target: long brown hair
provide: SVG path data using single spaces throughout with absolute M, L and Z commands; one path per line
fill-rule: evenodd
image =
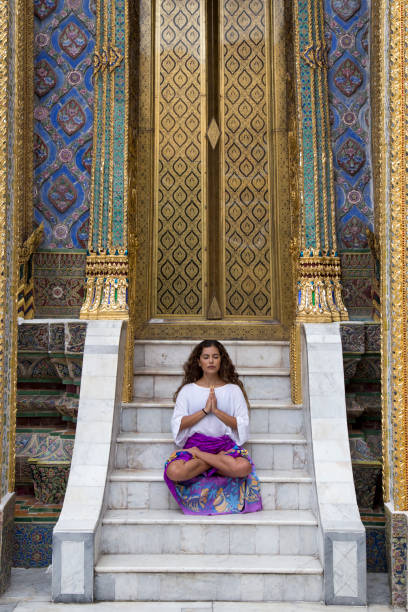
M 182 383 L 176 391 L 173 398 L 175 402 L 182 387 L 187 384 L 197 382 L 203 375 L 203 371 L 199 364 L 199 360 L 204 348 L 216 347 L 220 353 L 221 363 L 220 368 L 218 373 L 221 379 L 226 383 L 230 383 L 238 385 L 243 393 L 246 402 L 249 409 L 249 401 L 244 387 L 238 375 L 226 349 L 218 340 L 204 340 L 195 346 L 183 367 L 184 371 L 184 377 Z

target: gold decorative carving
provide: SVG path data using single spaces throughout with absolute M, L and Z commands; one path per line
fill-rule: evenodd
M 290 359 L 291 381 L 291 399 L 294 404 L 301 404 L 303 400 L 302 397 L 302 382 L 301 378 L 302 374 L 301 369 L 301 327 L 299 323 L 295 323 L 291 328 L 290 349 Z
M 91 251 L 87 256 L 86 271 L 86 298 L 79 317 L 83 319 L 128 319 L 127 293 L 128 285 L 128 258 L 126 249 L 117 249 L 113 256 L 109 252 L 101 250 L 96 253 Z
M 297 262 L 298 268 L 298 295 L 296 317 L 297 322 L 328 322 L 344 320 L 348 320 L 348 314 L 342 300 L 341 291 L 341 277 L 340 258 L 334 255 L 324 256 L 317 254 L 311 249 L 307 249 L 308 253 L 300 257 Z
M 212 148 L 215 149 L 216 146 L 219 140 L 221 133 L 219 129 L 218 125 L 214 117 L 213 117 L 208 128 L 207 132 L 207 136 Z
M 10 406 L 3 404 L 4 398 L 7 397 L 5 386 L 8 382 L 5 376 L 5 366 L 4 362 L 5 352 L 5 345 L 8 340 L 5 336 L 5 310 L 9 305 L 6 300 L 7 256 L 7 242 L 6 238 L 7 224 L 7 208 L 9 204 L 8 185 L 8 94 L 9 89 L 8 68 L 9 39 L 8 34 L 8 25 L 9 13 L 7 0 L 0 0 L 0 129 L 0 247 L 0 303 L 1 307 L 0 320 L 0 388 L 2 404 L 1 410 L 5 417 L 0 419 L 0 458 L 2 466 L 9 459 L 3 455 L 8 450 L 3 448 L 4 432 L 4 427 Z M 0 482 L 0 488 L 1 497 L 5 492 L 4 483 Z
M 388 42 L 388 64 L 386 71 L 389 81 L 385 85 L 385 99 L 380 103 L 389 105 L 389 120 L 377 129 L 384 129 L 385 124 L 389 126 L 388 152 L 382 140 L 383 152 L 380 163 L 389 160 L 389 183 L 386 189 L 388 203 L 384 206 L 386 200 L 382 197 L 383 181 L 379 181 L 380 201 L 383 205 L 382 212 L 381 248 L 384 267 L 381 274 L 388 278 L 383 285 L 382 303 L 383 327 L 382 331 L 383 337 L 382 353 L 383 357 L 383 394 L 387 386 L 391 383 L 391 393 L 387 404 L 387 394 L 383 395 L 383 410 L 391 417 L 393 477 L 391 483 L 395 510 L 400 511 L 408 510 L 408 305 L 408 294 L 407 211 L 407 193 L 408 131 L 407 127 L 408 105 L 408 95 L 406 90 L 408 63 L 407 41 L 408 15 L 408 7 L 405 0 L 391 0 L 387 4 L 389 24 L 389 33 L 381 52 L 386 53 Z
M 385 67 L 387 42 L 385 36 L 386 10 L 386 0 L 372 0 L 371 11 L 371 60 L 370 64 L 371 76 L 371 101 L 372 125 L 377 126 L 372 132 L 373 145 L 372 150 L 374 197 L 375 227 L 379 229 L 379 236 L 380 286 L 381 334 L 381 362 L 382 382 L 381 386 L 382 404 L 382 432 L 383 498 L 386 503 L 390 501 L 390 437 L 393 433 L 390 429 L 390 404 L 392 396 L 390 392 L 388 376 L 389 366 L 389 326 L 387 312 L 388 294 L 387 273 L 388 258 L 387 253 L 387 217 L 386 168 L 387 164 L 386 123 L 385 119 L 386 73 Z M 398 346 L 398 355 L 403 347 Z
M 206 187 L 207 143 L 205 137 L 207 121 L 206 98 L 206 40 L 205 2 L 168 2 L 164 0 L 157 0 L 156 7 L 157 36 L 156 41 L 156 72 L 155 181 L 154 280 L 155 316 L 172 315 L 203 316 L 205 311 L 206 253 L 204 246 L 206 242 Z
M 223 264 L 225 303 L 225 315 L 233 317 L 272 317 L 274 313 L 274 281 L 272 237 L 273 228 L 272 207 L 277 205 L 271 199 L 272 187 L 271 183 L 273 166 L 270 148 L 272 92 L 270 85 L 270 60 L 271 52 L 269 3 L 265 1 L 254 3 L 246 0 L 241 3 L 245 12 L 237 11 L 235 4 L 227 1 L 221 2 L 220 26 L 221 62 L 221 195 L 222 228 L 224 259 Z
M 83 319 L 128 319 L 128 257 L 127 242 L 128 163 L 127 138 L 128 134 L 129 74 L 128 40 L 129 36 L 128 2 L 124 2 L 125 10 L 125 57 L 112 42 L 116 40 L 116 2 L 108 3 L 104 0 L 98 0 L 96 26 L 98 47 L 93 57 L 95 88 L 95 101 L 94 105 L 95 125 L 100 125 L 101 129 L 94 129 L 94 153 L 100 147 L 101 151 L 99 167 L 94 154 L 92 170 L 92 192 L 93 200 L 91 205 L 90 224 L 86 270 L 86 297 L 79 317 Z M 124 128 L 125 146 L 123 174 L 125 184 L 123 206 L 123 232 L 118 247 L 114 239 L 114 185 L 115 105 L 116 101 L 115 86 L 115 71 L 125 59 L 125 123 Z M 95 173 L 98 172 L 100 191 L 98 197 L 95 196 Z M 109 151 L 109 162 L 105 164 L 105 157 Z M 98 134 L 102 143 L 97 142 Z
M 309 45 L 305 51 L 301 55 L 302 59 L 308 64 L 308 66 L 314 69 L 321 68 L 328 68 L 328 57 L 326 45 L 324 43 L 320 43 L 316 46 L 312 45 L 314 44 Z
M 138 46 L 136 69 L 131 71 L 130 92 L 137 92 L 137 122 L 135 126 L 136 140 L 135 148 L 137 159 L 136 169 L 137 213 L 129 213 L 129 223 L 133 224 L 137 220 L 139 245 L 137 256 L 136 288 L 134 302 L 130 304 L 131 315 L 135 312 L 135 333 L 137 338 L 200 338 L 212 334 L 222 338 L 275 339 L 289 339 L 289 332 L 293 314 L 293 285 L 291 264 L 287 246 L 291 237 L 291 209 L 289 203 L 288 133 L 287 56 L 290 45 L 291 25 L 289 4 L 280 0 L 266 4 L 270 13 L 268 20 L 270 42 L 267 76 L 269 80 L 268 91 L 272 91 L 268 111 L 270 115 L 269 121 L 270 189 L 268 204 L 270 208 L 271 263 L 273 288 L 271 317 L 246 315 L 232 316 L 219 320 L 205 320 L 214 293 L 209 288 L 206 296 L 207 305 L 199 315 L 169 314 L 157 311 L 155 294 L 157 269 L 156 246 L 151 246 L 158 229 L 153 215 L 157 208 L 157 183 L 154 158 L 157 153 L 157 99 L 152 94 L 157 86 L 159 42 L 157 18 L 157 4 L 142 0 L 138 5 L 138 16 L 131 43 Z M 205 140 L 205 147 L 210 151 L 206 132 L 213 115 L 203 118 L 200 133 Z M 217 295 L 220 309 L 224 310 L 222 295 Z M 181 12 L 185 11 L 185 3 L 177 2 L 183 7 Z M 221 149 L 219 141 L 215 149 Z M 202 244 L 206 247 L 205 235 Z
M 95 77 L 99 71 L 109 70 L 111 72 L 118 68 L 123 60 L 123 56 L 116 47 L 110 46 L 106 49 L 102 48 L 94 52 L 93 57 L 93 66 L 94 68 L 93 77 Z
M 0 210 L 0 389 L 2 417 L 0 427 L 0 460 L 5 477 L 0 480 L 0 497 L 8 491 L 14 491 L 15 471 L 16 393 L 17 359 L 17 302 L 19 246 L 31 230 L 32 217 L 33 135 L 32 125 L 33 81 L 32 41 L 33 37 L 33 8 L 30 0 L 16 0 L 11 4 L 6 0 L 0 0 Z
M 30 319 L 34 317 L 34 295 L 33 258 L 33 253 L 37 250 L 43 239 L 44 231 L 42 222 L 31 235 L 23 244 L 19 253 L 19 284 L 17 292 L 17 310 L 18 316 L 26 319 Z
M 328 104 L 327 65 L 327 51 L 324 41 L 324 25 L 322 0 L 308 0 L 309 24 L 309 44 L 305 51 L 300 52 L 298 3 L 294 3 L 294 54 L 296 81 L 298 156 L 299 180 L 300 178 L 298 228 L 294 229 L 296 238 L 292 245 L 299 250 L 295 256 L 296 284 L 296 322 L 326 322 L 348 320 L 347 310 L 342 300 L 340 259 L 337 254 L 335 221 L 332 157 L 330 139 Z M 302 96 L 303 87 L 300 76 L 301 59 L 311 68 L 310 75 L 311 115 L 313 138 L 314 193 L 309 194 L 308 207 L 314 206 L 314 216 L 310 209 L 309 214 L 314 222 L 314 235 L 309 238 L 306 234 L 306 204 L 304 198 L 304 160 L 302 126 L 303 115 Z M 321 117 L 321 135 L 317 138 L 317 108 Z M 307 180 L 311 180 L 311 168 Z M 323 186 L 319 191 L 319 179 Z
M 212 299 L 208 312 L 208 319 L 213 320 L 222 319 L 222 315 L 220 307 L 217 300 L 216 296 L 215 295 Z

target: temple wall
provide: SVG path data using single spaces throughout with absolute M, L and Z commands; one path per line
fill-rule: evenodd
M 93 116 L 93 99 L 92 60 L 95 41 L 95 21 L 96 5 L 94 0 L 41 0 L 34 5 L 34 81 L 35 101 L 34 214 L 35 224 L 44 223 L 44 240 L 41 246 L 41 252 L 35 256 L 35 288 L 36 316 L 57 316 L 78 315 L 83 298 L 85 270 L 85 250 L 87 246 L 89 226 L 89 202 L 92 156 Z
M 44 223 L 45 234 L 41 250 L 35 257 L 35 288 L 36 316 L 77 317 L 84 295 L 85 259 L 89 228 L 90 182 L 93 127 L 93 98 L 92 61 L 96 32 L 96 0 L 39 0 L 34 7 L 35 59 L 35 147 L 34 212 L 35 224 Z M 327 39 L 329 43 L 329 81 L 336 196 L 337 236 L 343 271 L 344 300 L 352 318 L 366 318 L 371 316 L 372 305 L 371 292 L 373 262 L 367 242 L 366 229 L 373 229 L 374 218 L 369 130 L 369 32 L 370 0 L 357 0 L 353 2 L 324 0 Z
M 337 240 L 342 262 L 342 275 L 345 303 L 351 318 L 370 318 L 372 309 L 371 291 L 373 262 L 367 239 L 366 229 L 374 230 L 374 212 L 370 132 L 370 57 L 369 53 L 370 23 L 370 0 L 356 0 L 352 2 L 324 0 L 327 42 L 329 46 L 329 82 L 332 148 L 335 175 Z
M 0 433 L 0 458 L 1 462 L 0 483 L 0 592 L 4 591 L 8 584 L 10 576 L 13 539 L 14 488 L 15 426 L 16 361 L 17 351 L 17 305 L 16 301 L 17 287 L 18 244 L 19 234 L 21 182 L 24 177 L 20 175 L 22 122 L 21 83 L 19 76 L 22 65 L 22 41 L 21 20 L 24 13 L 24 3 L 20 0 L 0 0 L 0 81 L 2 85 L 0 93 L 0 286 L 0 410 L 2 415 Z

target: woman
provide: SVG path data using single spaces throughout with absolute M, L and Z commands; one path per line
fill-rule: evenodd
M 244 389 L 227 352 L 220 342 L 206 339 L 195 347 L 184 367 L 185 373 L 183 382 L 175 394 L 176 402 L 172 419 L 172 431 L 175 443 L 185 448 L 173 453 L 165 465 L 164 478 L 172 494 L 184 513 L 208 515 L 258 511 L 262 509 L 259 481 L 248 452 L 240 446 L 248 440 L 249 428 L 248 403 Z

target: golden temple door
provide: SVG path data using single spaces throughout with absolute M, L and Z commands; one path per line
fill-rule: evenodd
M 290 229 L 288 186 L 286 98 L 285 19 L 283 0 L 272 3 L 266 0 L 157 0 L 140 3 L 138 107 L 138 238 L 140 245 L 137 258 L 136 305 L 139 337 L 200 337 L 211 334 L 221 337 L 285 337 L 287 330 L 283 301 L 290 301 L 288 257 L 282 256 L 285 236 L 287 254 Z

